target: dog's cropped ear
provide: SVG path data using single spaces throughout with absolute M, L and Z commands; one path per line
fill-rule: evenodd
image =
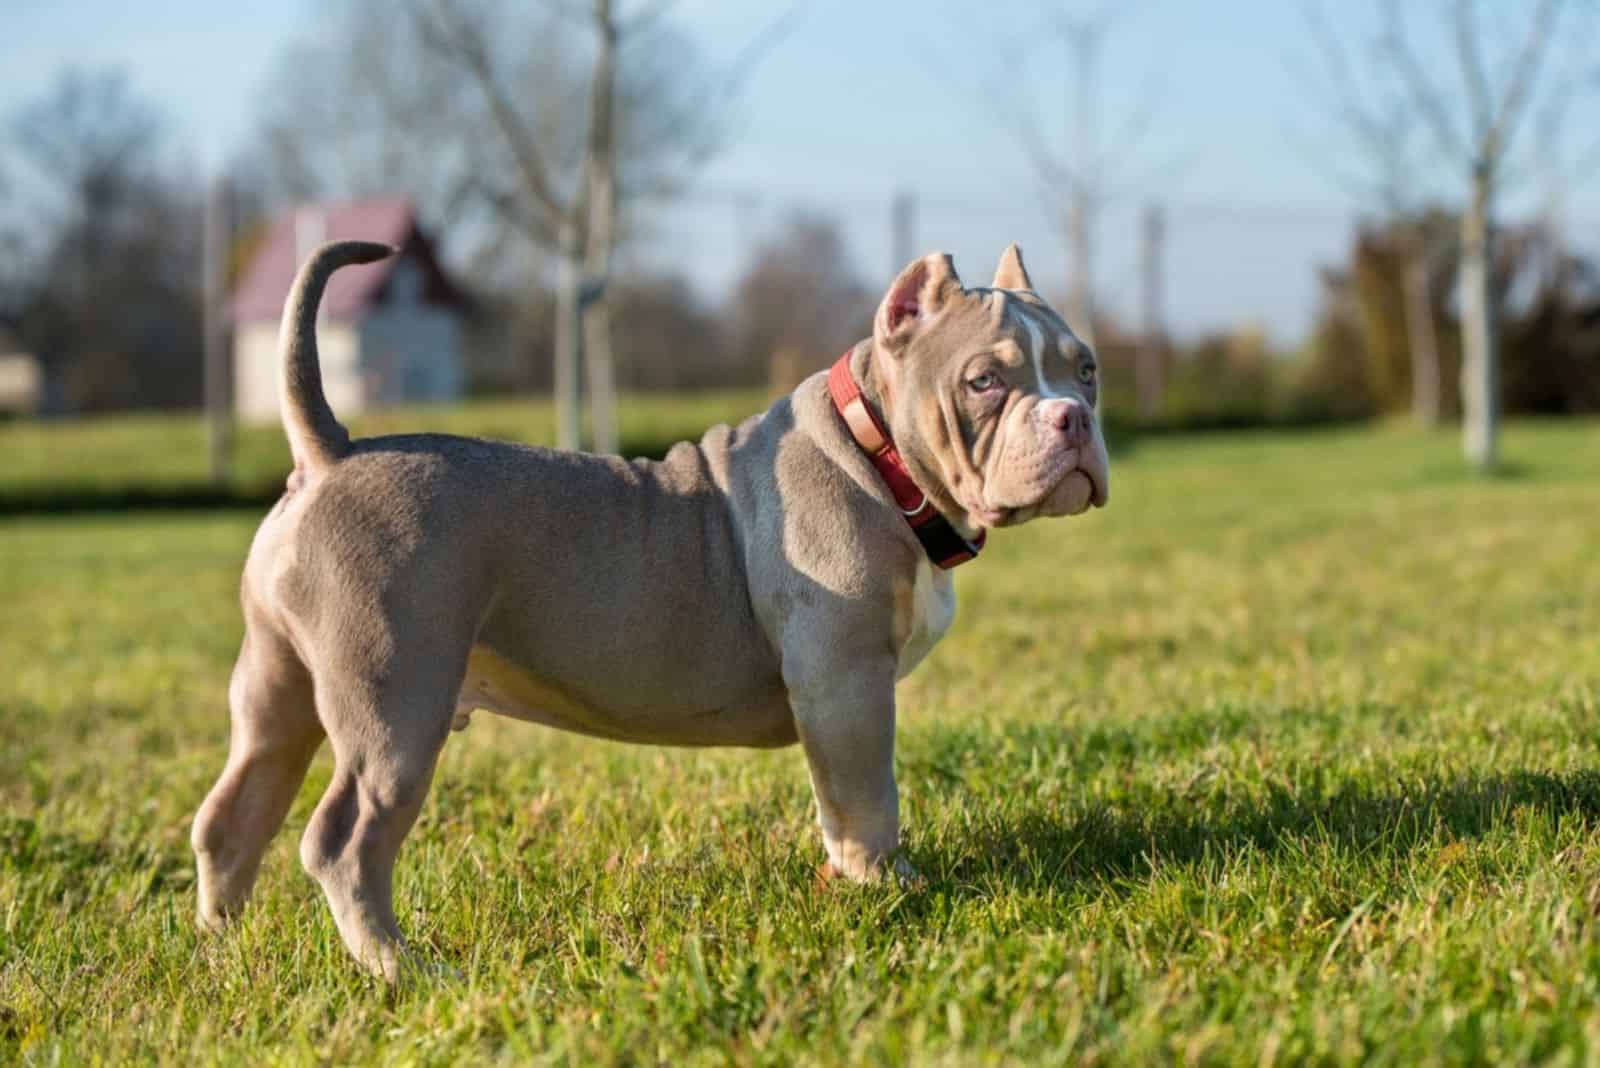
M 999 262 L 992 284 L 992 288 L 1012 290 L 1033 290 L 1033 285 L 1024 265 L 1021 251 L 1017 244 L 1012 243 L 1005 250 Z
M 901 351 L 913 339 L 927 321 L 937 314 L 945 304 L 962 292 L 962 286 L 949 253 L 935 252 L 915 261 L 904 270 L 890 287 L 878 309 L 874 325 L 875 338 L 879 344 L 892 351 Z

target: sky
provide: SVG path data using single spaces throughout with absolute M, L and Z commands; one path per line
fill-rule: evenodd
M 1077 67 L 1051 16 L 1085 17 L 1106 9 L 1104 4 L 1010 0 L 812 0 L 744 83 L 727 148 L 705 167 L 687 198 L 668 211 L 634 259 L 687 272 L 708 298 L 724 295 L 751 255 L 752 243 L 801 209 L 831 213 L 842 222 L 859 276 L 885 287 L 897 269 L 889 219 L 897 190 L 915 197 L 914 247 L 950 251 L 968 284 L 986 284 L 1006 243 L 1020 242 L 1039 289 L 1059 294 L 1068 278 L 1061 205 L 1044 189 L 1016 128 L 1037 128 L 1057 154 L 1081 159 L 1068 105 Z M 1318 266 L 1338 262 L 1348 249 L 1351 224 L 1364 207 L 1327 174 L 1354 158 L 1305 87 L 1313 55 L 1301 5 L 1287 0 L 1149 0 L 1118 5 L 1102 52 L 1098 120 L 1103 131 L 1119 130 L 1148 104 L 1147 133 L 1104 166 L 1110 198 L 1098 233 L 1095 281 L 1100 301 L 1130 323 L 1139 314 L 1139 218 L 1149 204 L 1160 204 L 1168 223 L 1161 287 L 1164 319 L 1182 337 L 1236 326 L 1260 326 L 1284 346 L 1301 340 L 1318 306 Z M 99 0 L 0 0 L 0 110 L 45 92 L 64 67 L 117 68 L 173 121 L 182 150 L 202 168 L 232 156 L 250 135 L 281 49 L 317 26 L 312 3 L 103 2 Z M 678 0 L 672 16 L 709 64 L 732 63 L 781 6 L 737 0 Z M 1533 173 L 1505 198 L 1505 214 L 1532 211 L 1556 188 L 1579 247 L 1600 245 L 1600 185 L 1590 175 L 1558 182 Z M 1366 3 L 1327 3 L 1350 41 L 1369 40 L 1377 27 Z M 1440 192 L 1451 195 L 1459 184 L 1451 168 L 1431 168 Z M 1419 36 L 1433 7 L 1417 0 Z M 1574 140 L 1593 129 L 1579 111 Z

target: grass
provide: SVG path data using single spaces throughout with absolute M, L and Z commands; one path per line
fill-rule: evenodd
M 1113 506 L 1098 515 L 997 534 L 981 561 L 960 570 L 957 626 L 901 692 L 900 772 L 911 857 L 927 878 L 924 887 L 817 885 L 820 847 L 799 752 L 684 751 L 613 746 L 483 716 L 448 744 L 431 798 L 401 860 L 397 901 L 412 940 L 465 973 L 464 984 L 385 991 L 350 965 L 314 884 L 299 869 L 293 846 L 329 770 L 321 755 L 239 928 L 220 939 L 195 934 L 187 824 L 226 753 L 225 681 L 239 634 L 235 583 L 254 518 L 246 513 L 9 518 L 0 529 L 0 952 L 0 1062 L 761 1064 L 1596 1063 L 1600 1040 L 1600 426 L 1520 423 L 1505 442 L 1513 476 L 1480 482 L 1460 475 L 1454 438 L 1389 430 L 1149 439 L 1116 460 Z
M 32 506 L 71 508 L 85 502 L 149 500 L 159 504 L 192 500 L 209 491 L 206 426 L 199 417 L 185 413 L 129 416 L 56 423 L 0 421 L 0 454 L 8 461 L 0 467 L 0 508 L 14 512 Z M 554 409 L 548 400 L 517 399 L 476 400 L 459 406 L 393 409 L 361 416 L 349 422 L 353 434 L 362 437 L 401 432 L 460 433 L 543 443 L 554 443 Z M 669 445 L 731 415 L 759 410 L 765 403 L 759 391 L 726 391 L 709 393 L 623 398 L 619 408 L 620 437 L 628 455 L 659 455 Z M 291 462 L 281 427 L 273 424 L 244 424 L 237 429 L 233 481 L 226 494 L 247 499 L 280 492 Z

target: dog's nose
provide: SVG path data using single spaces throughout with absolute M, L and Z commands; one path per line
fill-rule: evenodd
M 1087 406 L 1076 398 L 1053 398 L 1042 402 L 1044 419 L 1063 433 L 1070 445 L 1079 446 L 1086 444 L 1090 438 L 1092 417 Z

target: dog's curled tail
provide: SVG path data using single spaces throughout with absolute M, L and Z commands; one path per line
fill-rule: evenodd
M 308 476 L 333 464 L 350 449 L 349 433 L 336 419 L 323 390 L 316 339 L 316 325 L 320 301 L 329 277 L 340 267 L 377 261 L 393 255 L 396 250 L 387 244 L 359 241 L 330 242 L 317 248 L 300 268 L 286 302 L 280 329 L 280 411 L 296 469 L 301 476 Z

